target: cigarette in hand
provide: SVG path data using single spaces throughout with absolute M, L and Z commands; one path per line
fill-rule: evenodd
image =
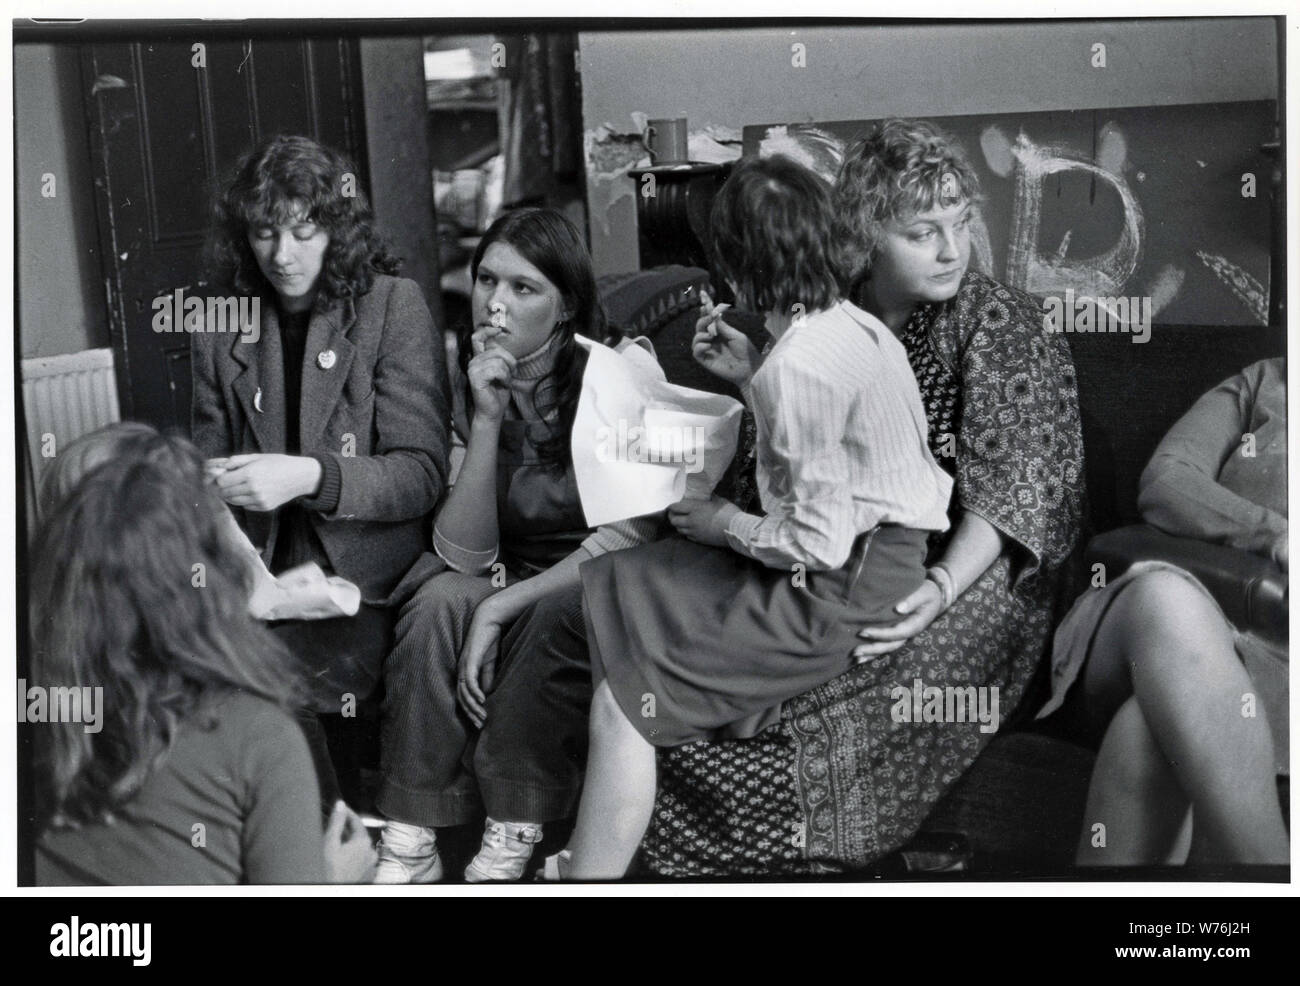
M 713 310 L 711 319 L 708 326 L 710 338 L 716 338 L 718 333 L 717 324 L 730 306 L 728 303 L 719 303 Z

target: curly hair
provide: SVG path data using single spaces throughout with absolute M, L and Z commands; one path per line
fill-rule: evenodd
M 833 223 L 831 187 L 813 171 L 781 154 L 769 157 L 744 159 L 737 165 L 714 199 L 710 222 L 712 245 L 720 275 L 737 286 L 737 302 L 761 312 L 790 313 L 798 303 L 808 312 L 827 308 L 842 297 L 842 265 Z
M 844 244 L 850 281 L 861 280 L 874 258 L 886 224 L 895 219 L 905 219 L 939 205 L 944 207 L 964 201 L 980 201 L 979 179 L 960 144 L 936 126 L 926 121 L 892 118 L 850 143 L 835 186 L 836 238 Z
M 322 311 L 342 299 L 362 296 L 370 289 L 375 273 L 398 274 L 400 263 L 374 228 L 374 217 L 363 190 L 359 186 L 358 171 L 344 155 L 307 137 L 278 135 L 268 138 L 238 161 L 232 177 L 214 204 L 214 220 L 208 246 L 209 267 L 214 281 L 237 294 L 275 298 L 274 289 L 265 279 L 248 242 L 248 230 L 262 226 L 283 226 L 302 218 L 317 224 L 330 236 L 317 289 L 315 308 Z
M 534 410 L 542 420 L 555 417 L 550 435 L 535 444 L 540 460 L 553 468 L 566 469 L 571 462 L 570 438 L 578 404 L 586 361 L 585 351 L 574 340 L 575 333 L 605 343 L 610 335 L 606 314 L 600 301 L 590 254 L 580 231 L 558 211 L 546 208 L 523 208 L 502 214 L 490 227 L 477 246 L 471 262 L 471 279 L 477 281 L 479 266 L 488 248 L 497 242 L 509 245 L 546 277 L 560 292 L 571 315 L 556 325 L 550 338 L 559 340 L 555 363 L 533 391 Z M 458 341 L 458 363 L 466 377 L 472 353 L 472 324 L 463 325 Z
M 191 443 L 139 424 L 114 425 L 79 440 L 60 455 L 62 466 L 50 489 L 68 488 L 37 534 L 29 599 L 33 639 L 31 683 L 46 688 L 103 688 L 101 730 L 89 734 L 82 723 L 48 722 L 36 734 L 38 813 L 43 826 L 105 822 L 130 802 L 167 754 L 182 722 L 203 718 L 212 698 L 235 691 L 250 692 L 292 709 L 303 695 L 285 647 L 247 614 L 248 570 L 223 524 L 225 508 L 203 476 L 201 456 Z

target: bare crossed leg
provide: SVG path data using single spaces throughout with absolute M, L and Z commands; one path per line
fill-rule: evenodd
M 1247 703 L 1255 687 L 1235 652 L 1231 629 L 1201 590 L 1176 574 L 1159 571 L 1141 575 L 1119 593 L 1098 630 L 1085 673 L 1086 701 L 1093 714 L 1104 716 L 1114 710 L 1096 761 L 1076 857 L 1079 865 L 1133 865 L 1183 861 L 1284 864 L 1289 858 L 1288 840 L 1277 796 L 1272 739 L 1262 702 Z M 1192 840 L 1185 839 L 1190 810 Z

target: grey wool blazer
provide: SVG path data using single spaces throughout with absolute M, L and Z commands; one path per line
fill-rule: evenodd
M 382 604 L 403 575 L 430 544 L 430 516 L 446 486 L 450 405 L 444 348 L 420 289 L 412 280 L 376 274 L 371 291 L 311 316 L 306 339 L 299 409 L 285 408 L 282 344 L 275 305 L 262 303 L 260 338 L 250 343 L 239 333 L 194 333 L 190 339 L 193 381 L 192 438 L 206 457 L 286 452 L 286 414 L 299 414 L 301 454 L 329 457 L 337 463 L 341 484 L 336 508 L 322 513 L 311 498 L 300 500 L 327 556 L 320 564 L 359 586 L 366 602 Z M 274 553 L 281 512 L 234 511 L 268 566 Z

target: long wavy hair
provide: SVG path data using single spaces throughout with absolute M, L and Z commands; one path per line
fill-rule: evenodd
M 556 324 L 550 339 L 558 341 L 554 364 L 533 391 L 534 410 L 540 419 L 552 421 L 549 436 L 535 443 L 541 462 L 561 470 L 571 463 L 570 437 L 578 403 L 586 361 L 585 352 L 573 340 L 576 333 L 604 343 L 610 334 L 607 319 L 600 301 L 590 254 L 580 231 L 558 211 L 545 208 L 526 208 L 508 212 L 495 221 L 480 241 L 471 261 L 471 277 L 476 281 L 480 263 L 488 248 L 495 243 L 507 244 L 541 272 L 561 293 L 570 316 Z M 472 323 L 462 327 L 458 341 L 458 363 L 466 378 L 472 353 Z
M 358 297 L 369 291 L 375 273 L 397 274 L 401 265 L 374 227 L 374 217 L 359 180 L 359 172 L 344 155 L 307 137 L 278 135 L 265 140 L 237 162 L 235 173 L 215 201 L 213 226 L 208 243 L 208 262 L 213 281 L 239 295 L 257 295 L 274 301 L 275 292 L 262 273 L 247 239 L 250 228 L 286 225 L 301 217 L 318 224 L 330 237 L 317 287 L 315 309 L 321 311 L 344 299 Z
M 66 490 L 37 534 L 30 593 L 33 645 L 30 683 L 44 688 L 102 688 L 100 732 L 87 733 L 83 723 L 49 722 L 36 726 L 38 814 L 43 827 L 107 821 L 129 803 L 166 756 L 183 721 L 207 725 L 212 700 L 232 692 L 252 693 L 292 709 L 303 697 L 289 655 L 276 638 L 247 614 L 248 574 L 223 521 L 224 506 L 204 479 L 200 454 L 190 442 L 135 424 L 113 425 L 65 449 L 47 488 Z
M 836 234 L 845 249 L 849 281 L 857 283 L 867 278 L 887 224 L 892 220 L 905 219 L 939 205 L 944 207 L 962 201 L 980 202 L 980 182 L 960 143 L 929 121 L 890 118 L 850 144 L 839 171 L 835 193 Z

